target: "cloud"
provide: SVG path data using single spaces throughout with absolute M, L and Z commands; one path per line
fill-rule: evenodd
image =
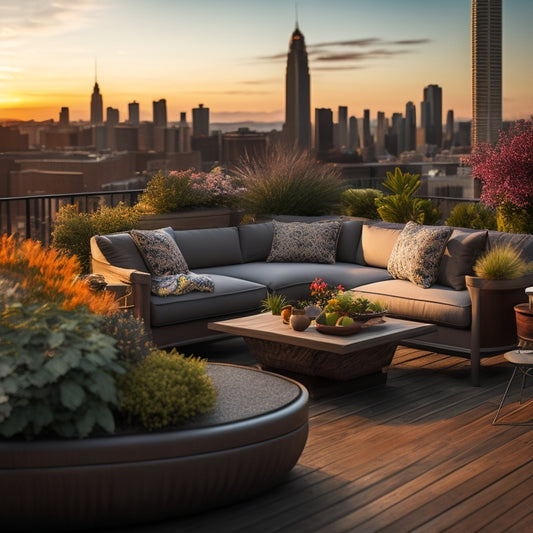
M 401 54 L 412 53 L 418 47 L 430 43 L 430 39 L 385 40 L 377 37 L 370 38 L 332 41 L 306 45 L 311 68 L 318 70 L 347 70 L 364 68 L 367 61 L 395 56 Z M 273 61 L 286 61 L 287 53 L 273 55 L 261 57 L 260 60 Z M 326 62 L 329 66 L 323 66 Z
M 10 47 L 17 46 L 39 35 L 51 35 L 58 34 L 78 28 L 86 24 L 89 15 L 106 7 L 105 0 L 3 0 L 0 4 L 0 47 Z

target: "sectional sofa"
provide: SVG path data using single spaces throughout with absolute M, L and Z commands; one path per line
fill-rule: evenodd
M 309 285 L 317 276 L 332 285 L 340 285 L 370 298 L 385 302 L 391 316 L 437 324 L 437 332 L 408 341 L 412 346 L 470 358 L 473 384 L 479 385 L 480 358 L 505 351 L 517 345 L 513 305 L 527 300 L 524 289 L 533 284 L 533 276 L 499 281 L 481 279 L 472 275 L 472 266 L 476 257 L 488 247 L 509 242 L 521 249 L 528 260 L 533 260 L 533 235 L 515 235 L 492 231 L 396 224 L 339 218 L 290 222 L 280 220 L 232 227 L 175 231 L 168 227 L 158 231 L 172 248 L 169 254 L 178 253 L 177 261 L 193 279 L 210 280 L 212 286 L 180 294 L 158 295 L 153 293 L 155 280 L 160 278 L 151 258 L 130 233 L 94 236 L 91 240 L 92 268 L 94 273 L 102 273 L 111 285 L 129 285 L 132 289 L 132 304 L 136 313 L 150 329 L 155 343 L 162 347 L 186 344 L 215 337 L 217 333 L 207 329 L 208 322 L 257 312 L 268 293 L 282 293 L 292 300 L 309 299 Z

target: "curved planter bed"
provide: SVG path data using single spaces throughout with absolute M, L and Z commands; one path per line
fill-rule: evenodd
M 21 441 L 0 441 L 0 514 L 3 530 L 72 530 L 164 520 L 232 503 L 257 494 L 279 483 L 296 463 L 305 445 L 308 432 L 308 393 L 302 385 L 284 377 L 247 367 L 208 363 L 208 371 L 218 390 L 217 405 L 213 411 L 176 431 L 75 440 Z

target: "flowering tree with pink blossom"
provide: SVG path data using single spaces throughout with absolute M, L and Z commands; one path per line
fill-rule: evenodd
M 499 138 L 495 146 L 488 144 L 480 144 L 475 147 L 473 153 L 465 161 L 472 166 L 472 177 L 480 179 L 482 186 L 481 201 L 497 210 L 498 216 L 498 229 L 505 231 L 528 233 L 533 233 L 533 121 L 522 121 L 517 122 L 507 131 L 501 131 Z

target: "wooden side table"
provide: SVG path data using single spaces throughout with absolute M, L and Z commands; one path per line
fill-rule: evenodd
M 533 419 L 525 422 L 502 422 L 501 420 L 523 409 L 527 404 L 531 404 L 533 399 L 528 400 L 524 405 L 523 400 L 523 391 L 525 386 L 526 380 L 528 376 L 533 376 L 533 350 L 529 350 L 517 349 L 504 354 L 505 359 L 511 363 L 514 367 L 513 372 L 494 418 L 492 424 L 495 425 L 533 425 Z M 519 406 L 502 417 L 498 420 L 499 415 L 510 390 L 513 381 L 518 371 L 522 376 L 520 392 Z

